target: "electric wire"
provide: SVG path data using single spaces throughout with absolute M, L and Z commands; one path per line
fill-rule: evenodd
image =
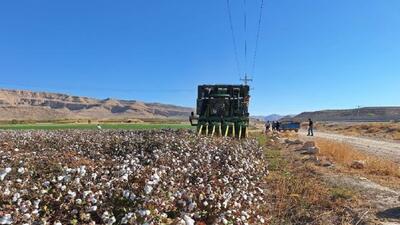
M 227 5 L 227 9 L 228 13 L 230 27 L 233 44 L 234 51 L 236 64 L 239 76 L 240 78 L 241 74 L 241 68 L 239 59 L 238 55 L 238 51 L 236 39 L 233 25 L 231 9 L 230 0 L 226 0 Z
M 246 75 L 248 71 L 247 70 L 247 1 L 245 0 L 243 0 L 243 7 L 244 23 L 244 51 L 245 59 L 244 72 Z
M 260 12 L 259 17 L 257 30 L 256 39 L 255 49 L 254 51 L 252 67 L 252 74 L 254 77 L 255 72 L 256 62 L 258 48 L 261 29 L 261 27 L 263 15 L 264 0 L 261 0 Z

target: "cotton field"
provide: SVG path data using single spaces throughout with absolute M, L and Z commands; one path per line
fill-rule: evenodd
M 266 209 L 264 205 L 266 201 L 265 178 L 268 174 L 267 165 L 263 152 L 256 141 L 251 139 L 240 141 L 229 138 L 196 137 L 195 132 L 180 130 L 126 131 L 86 131 L 70 130 L 66 131 L 0 131 L 0 224 L 166 224 L 179 224 L 183 225 L 204 224 L 265 224 Z

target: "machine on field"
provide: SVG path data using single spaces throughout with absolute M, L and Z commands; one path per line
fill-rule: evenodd
M 198 92 L 196 116 L 193 111 L 190 120 L 192 126 L 197 126 L 197 131 L 199 135 L 209 135 L 228 136 L 240 138 L 244 138 L 247 137 L 249 122 L 249 116 L 248 109 L 250 98 L 249 91 L 250 89 L 248 85 L 200 85 L 198 88 Z

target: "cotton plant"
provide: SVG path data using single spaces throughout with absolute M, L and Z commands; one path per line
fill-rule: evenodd
M 0 211 L 4 211 L 4 216 L 0 218 L 6 224 L 42 223 L 53 220 L 52 224 L 99 224 L 176 224 L 191 225 L 206 221 L 221 224 L 265 224 L 264 211 L 258 206 L 266 201 L 265 190 L 257 184 L 268 174 L 266 161 L 262 151 L 255 140 L 236 140 L 229 138 L 198 137 L 194 132 L 188 131 L 158 130 L 148 131 L 82 131 L 73 130 L 69 131 L 0 131 L 0 139 L 10 143 L 10 149 L 5 149 L 0 152 L 0 165 L 10 165 L 0 168 L 0 183 L 1 195 L 8 206 L 0 207 Z

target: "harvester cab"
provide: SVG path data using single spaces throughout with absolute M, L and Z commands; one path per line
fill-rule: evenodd
M 248 136 L 249 116 L 248 109 L 250 97 L 249 92 L 249 85 L 200 85 L 198 88 L 198 93 L 196 115 L 193 112 L 190 117 L 190 122 L 192 126 L 196 126 L 199 135 L 226 136 L 236 137 L 240 139 Z

